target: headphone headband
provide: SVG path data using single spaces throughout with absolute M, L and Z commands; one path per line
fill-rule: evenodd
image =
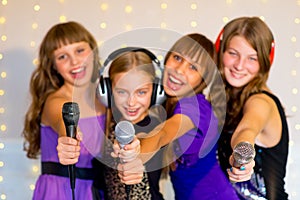
M 110 108 L 111 106 L 112 97 L 112 93 L 111 82 L 109 76 L 108 77 L 104 77 L 104 71 L 111 61 L 115 60 L 117 57 L 123 53 L 128 52 L 142 52 L 148 55 L 155 64 L 162 74 L 163 69 L 161 67 L 160 62 L 154 54 L 150 51 L 144 48 L 136 47 L 126 47 L 124 48 L 118 49 L 112 52 L 105 61 L 103 65 L 104 65 L 100 71 L 100 77 L 99 84 L 97 90 L 97 96 L 99 101 L 100 101 L 106 106 Z M 158 77 L 156 71 L 155 73 L 155 77 L 156 75 L 153 85 L 153 90 L 151 98 L 151 106 L 156 104 L 160 104 L 163 103 L 166 97 L 161 82 L 161 77 Z
M 105 61 L 103 65 L 104 65 L 104 67 L 108 65 L 108 63 L 115 59 L 115 58 L 123 53 L 128 52 L 143 52 L 149 56 L 153 62 L 155 62 L 160 68 L 160 62 L 154 54 L 150 51 L 146 49 L 138 47 L 124 47 L 126 48 L 121 48 L 116 50 L 111 53 Z

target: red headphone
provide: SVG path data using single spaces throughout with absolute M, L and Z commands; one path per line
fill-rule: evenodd
M 223 34 L 224 30 L 223 28 L 218 35 L 218 36 L 215 43 L 215 47 L 217 52 L 219 52 L 221 43 L 221 38 Z M 269 57 L 270 59 L 270 65 L 272 65 L 274 59 L 275 49 L 275 43 L 273 40 L 271 44 L 271 49 Z

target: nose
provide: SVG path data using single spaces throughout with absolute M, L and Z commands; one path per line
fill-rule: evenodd
M 127 102 L 129 106 L 134 106 L 136 102 L 136 98 L 134 94 L 130 94 L 128 98 Z
M 234 65 L 234 68 L 237 70 L 242 70 L 243 68 L 244 62 L 245 64 L 245 59 L 240 57 L 241 58 L 236 59 L 236 61 Z
M 76 55 L 71 55 L 70 57 L 72 65 L 74 65 L 78 64 L 79 60 Z
M 191 64 L 188 62 L 184 60 L 176 66 L 176 69 L 177 73 L 182 74 L 184 74 L 186 70 L 187 69 L 188 69 Z

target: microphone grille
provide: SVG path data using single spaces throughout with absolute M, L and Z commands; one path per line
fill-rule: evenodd
M 121 145 L 125 145 L 130 143 L 133 139 L 135 134 L 135 130 L 133 124 L 128 121 L 122 121 L 118 123 L 117 124 L 115 128 L 115 135 L 117 140 L 120 144 Z
M 233 154 L 235 161 L 236 162 L 240 165 L 249 163 L 253 158 L 254 160 L 255 154 L 255 150 L 252 144 L 248 142 L 241 142 L 237 144 L 233 150 Z
M 74 102 L 67 102 L 65 103 L 64 104 L 62 110 L 63 119 L 66 125 L 77 125 L 79 120 L 79 117 L 80 113 L 78 104 Z

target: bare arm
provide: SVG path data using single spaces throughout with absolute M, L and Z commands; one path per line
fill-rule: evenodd
M 175 114 L 170 118 L 163 123 L 159 125 L 155 128 L 148 134 L 139 135 L 138 138 L 139 137 L 141 144 L 141 157 L 144 162 L 151 158 L 160 148 L 176 139 L 195 127 L 191 119 L 185 115 L 181 114 Z
M 244 107 L 243 113 L 243 117 L 237 127 L 232 137 L 231 142 L 231 146 L 234 150 L 234 148 L 238 143 L 248 141 L 254 146 L 256 138 L 263 134 L 266 126 L 268 122 L 271 118 L 272 109 L 272 105 L 265 95 L 259 94 L 250 97 L 247 101 Z M 253 167 L 256 165 L 253 159 L 250 163 L 243 165 L 244 170 L 240 170 L 240 168 L 233 167 L 227 171 L 229 176 L 230 180 L 238 182 L 248 180 L 250 179 L 253 172 Z M 233 165 L 234 159 L 232 155 L 230 158 L 230 164 Z
M 238 143 L 243 141 L 247 141 L 254 145 L 255 141 L 255 140 L 261 133 L 262 135 L 264 130 L 266 126 L 266 125 L 271 117 L 271 113 L 272 107 L 270 103 L 270 99 L 269 101 L 266 96 L 262 94 L 256 94 L 258 95 L 254 95 L 248 99 L 244 107 L 243 113 L 243 117 L 232 136 L 231 143 L 232 148 L 234 148 Z
M 44 125 L 51 126 L 51 127 L 54 131 L 58 133 L 59 136 L 66 136 L 66 132 L 65 127 L 62 116 L 62 109 L 63 105 L 67 100 L 67 99 L 60 97 L 56 95 L 50 95 L 46 101 L 43 109 L 42 120 L 42 122 Z

